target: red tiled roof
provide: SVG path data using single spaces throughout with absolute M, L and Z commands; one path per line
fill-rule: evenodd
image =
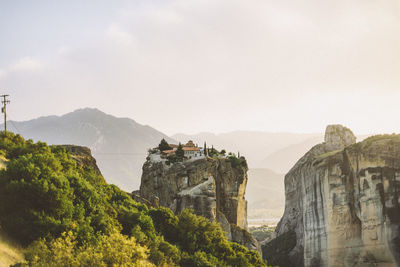
M 175 152 L 177 150 L 165 150 L 161 152 L 164 154 L 170 154 Z
M 200 148 L 198 147 L 183 147 L 183 150 L 186 151 L 200 151 Z

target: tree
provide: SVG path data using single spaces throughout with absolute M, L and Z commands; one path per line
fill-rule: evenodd
M 87 244 L 79 246 L 75 235 L 71 231 L 65 232 L 58 238 L 50 241 L 42 239 L 34 242 L 26 251 L 26 259 L 29 266 L 138 266 L 149 267 L 156 266 L 147 260 L 150 249 L 137 243 L 134 237 L 128 237 L 118 232 L 118 230 L 114 230 L 110 235 L 101 235 L 98 242 L 93 244 Z
M 163 138 L 160 143 L 158 147 L 160 151 L 163 151 L 172 149 L 169 145 L 167 141 Z
M 8 164 L 7 169 L 0 171 L 0 221 L 4 230 L 5 230 L 13 237 L 25 245 L 30 242 L 48 233 L 55 234 L 60 233 L 65 230 L 73 216 L 74 207 L 72 198 L 73 192 L 67 177 L 63 171 L 61 163 L 48 148 L 46 152 L 36 151 L 32 154 L 28 154 L 12 160 Z
M 183 148 L 180 142 L 179 145 L 175 153 L 178 158 L 183 159 L 184 157 L 184 153 Z
M 145 205 L 134 201 L 128 193 L 124 192 L 116 186 L 106 184 L 103 177 L 90 166 L 79 166 L 70 153 L 60 146 L 48 146 L 44 143 L 34 143 L 30 140 L 26 141 L 19 136 L 8 133 L 3 138 L 0 134 L 0 153 L 8 162 L 5 168 L 0 170 L 0 224 L 2 230 L 25 246 L 30 245 L 25 251 L 25 262 L 15 266 L 155 266 L 249 266 L 264 266 L 259 255 L 238 244 L 229 242 L 220 226 L 187 210 L 177 216 L 167 208 L 150 209 Z M 179 144 L 177 155 L 184 158 L 183 146 Z

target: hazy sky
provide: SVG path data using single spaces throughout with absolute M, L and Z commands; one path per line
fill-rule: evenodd
M 358 133 L 381 132 L 400 132 L 400 0 L 242 0 L 112 1 L 40 1 L 1 0 L 0 5 L 0 92 L 12 95 L 9 113 L 13 120 L 25 120 L 44 115 L 63 114 L 82 107 L 96 107 L 113 115 L 133 118 L 140 123 L 150 125 L 168 134 L 179 132 L 192 133 L 202 131 L 221 132 L 235 130 L 286 131 L 299 132 L 321 132 L 328 123 L 343 123 Z

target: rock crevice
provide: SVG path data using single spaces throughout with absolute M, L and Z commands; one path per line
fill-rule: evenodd
M 267 246 L 263 248 L 264 257 L 273 259 L 268 264 L 283 266 L 400 266 L 400 212 L 399 203 L 400 177 L 400 135 L 387 135 L 371 137 L 359 143 L 355 144 L 355 137 L 349 129 L 338 125 L 327 126 L 325 142 L 314 147 L 300 159 L 285 177 L 285 191 L 286 199 L 284 215 L 278 225 L 276 232 L 277 239 L 295 232 L 295 245 L 286 253 L 280 254 L 276 239 L 273 246 Z

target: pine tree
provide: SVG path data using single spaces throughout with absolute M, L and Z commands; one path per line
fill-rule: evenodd
M 160 143 L 158 147 L 160 151 L 163 151 L 172 149 L 169 145 L 167 141 L 163 138 Z
M 183 159 L 184 157 L 184 153 L 183 148 L 180 142 L 179 145 L 175 153 L 178 158 Z

